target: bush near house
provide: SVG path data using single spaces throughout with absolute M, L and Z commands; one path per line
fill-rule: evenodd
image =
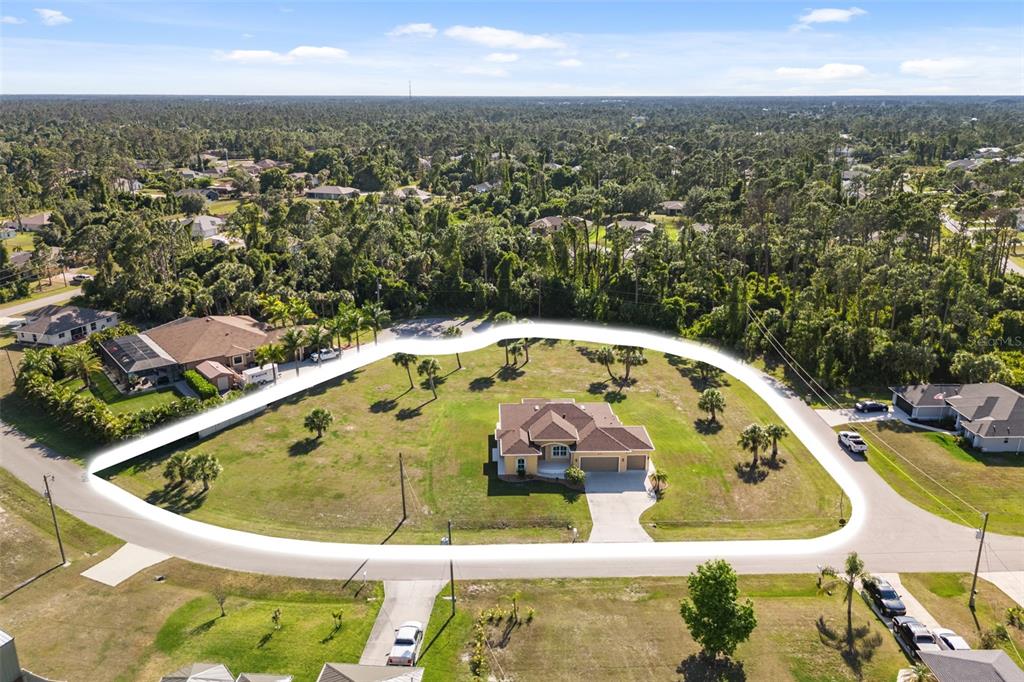
M 567 482 L 577 486 L 585 484 L 586 472 L 576 465 L 568 467 L 565 471 L 565 477 Z
M 203 377 L 195 370 L 187 370 L 183 376 L 190 387 L 204 400 L 216 397 L 220 394 L 213 384 Z

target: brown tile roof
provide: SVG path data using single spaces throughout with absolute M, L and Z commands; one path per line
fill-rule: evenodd
M 146 331 L 145 335 L 165 351 L 179 363 L 183 364 L 247 353 L 258 347 L 277 340 L 281 330 L 272 330 L 249 316 L 208 316 L 203 318 L 184 317 Z
M 548 441 L 573 442 L 577 452 L 630 452 L 636 450 L 651 451 L 655 447 L 643 426 L 623 426 L 608 403 L 576 403 L 571 399 L 555 400 L 525 399 L 519 404 L 510 403 L 499 405 L 499 420 L 495 433 L 502 455 L 539 455 L 541 451 L 535 442 Z

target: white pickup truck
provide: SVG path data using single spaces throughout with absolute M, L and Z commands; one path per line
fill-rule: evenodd
M 838 442 L 850 452 L 855 453 L 867 453 L 868 447 L 861 437 L 860 434 L 854 431 L 841 431 L 838 435 Z

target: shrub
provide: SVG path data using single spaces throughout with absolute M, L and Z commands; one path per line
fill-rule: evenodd
M 219 392 L 215 386 L 201 375 L 195 370 L 187 370 L 183 375 L 189 386 L 204 400 L 218 396 Z
M 565 477 L 568 482 L 574 485 L 583 485 L 586 478 L 586 472 L 576 465 L 572 465 L 565 470 Z

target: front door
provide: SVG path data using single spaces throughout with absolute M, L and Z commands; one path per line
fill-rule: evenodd
M 524 476 L 526 472 L 525 458 L 517 458 L 517 475 Z

